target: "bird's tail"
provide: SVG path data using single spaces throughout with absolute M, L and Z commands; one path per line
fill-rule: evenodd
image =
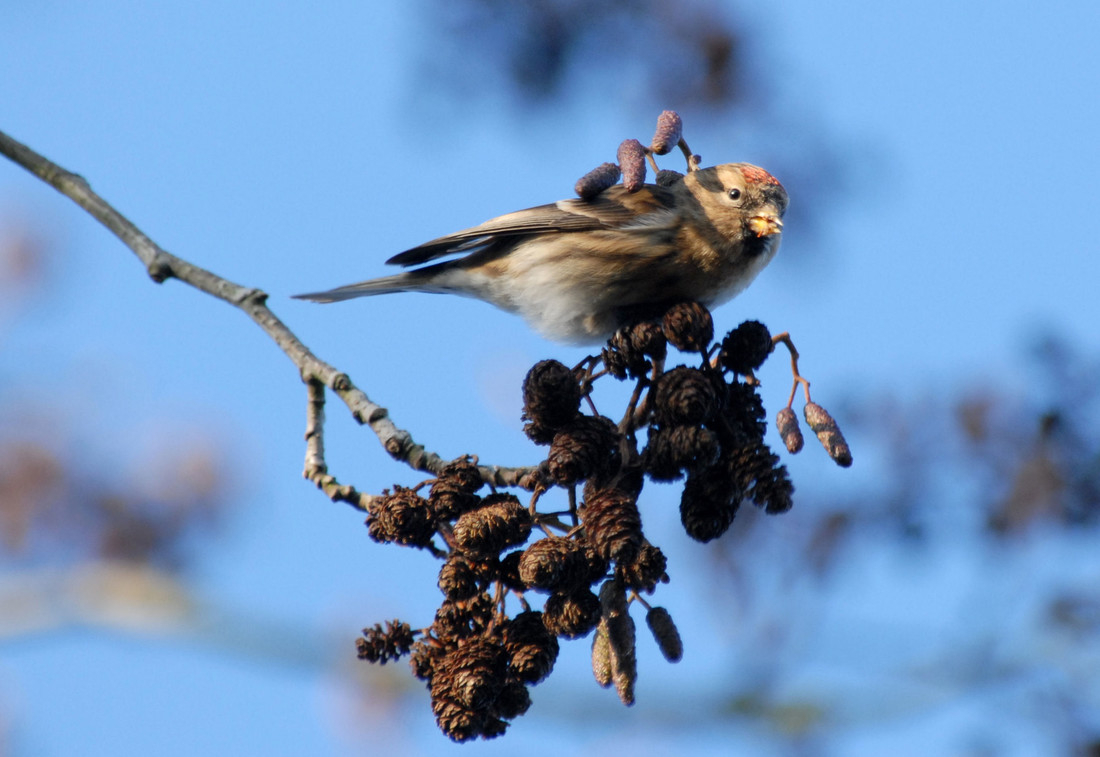
M 320 303 L 329 303 L 342 301 L 359 297 L 407 291 L 431 291 L 422 287 L 426 282 L 423 277 L 416 277 L 406 273 L 377 278 L 336 288 L 327 291 L 294 295 L 293 298 L 312 301 Z

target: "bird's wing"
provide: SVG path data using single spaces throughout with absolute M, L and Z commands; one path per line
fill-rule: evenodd
M 566 233 L 637 226 L 649 228 L 675 223 L 674 194 L 663 187 L 648 185 L 636 193 L 626 193 L 621 186 L 613 187 L 591 200 L 571 199 L 502 215 L 477 226 L 441 237 L 395 255 L 385 262 L 408 267 L 424 263 L 451 254 L 471 252 L 486 247 L 494 241 L 508 237 Z

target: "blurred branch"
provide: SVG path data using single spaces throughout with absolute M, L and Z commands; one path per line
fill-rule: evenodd
M 607 78 L 620 86 L 636 78 L 642 91 L 652 93 L 656 102 L 676 101 L 679 105 L 715 109 L 743 100 L 747 84 L 743 62 L 745 44 L 737 18 L 721 0 L 698 0 L 688 3 L 669 3 L 658 0 L 627 0 L 616 3 L 595 3 L 572 0 L 529 0 L 523 3 L 506 0 L 451 0 L 437 3 L 428 15 L 438 30 L 438 37 L 428 37 L 428 69 L 435 83 L 446 77 L 467 88 L 471 66 L 479 65 L 513 89 L 514 93 L 531 102 L 547 102 L 568 90 L 577 71 L 583 69 L 585 81 L 599 80 L 603 73 L 613 71 L 616 76 Z
M 259 289 L 241 286 L 165 251 L 94 191 L 84 178 L 61 167 L 0 130 L 0 152 L 74 201 L 112 232 L 139 257 L 152 280 L 158 283 L 174 278 L 240 309 L 261 327 L 298 368 L 310 391 L 310 404 L 318 408 L 318 415 L 311 414 L 307 437 L 306 477 L 313 481 L 335 501 L 346 501 L 357 507 L 364 506 L 349 494 L 353 489 L 336 485 L 324 466 L 321 418 L 316 391 L 318 385 L 326 386 L 341 398 L 358 423 L 369 425 L 386 451 L 394 458 L 417 470 L 439 473 L 448 461 L 415 442 L 409 432 L 396 426 L 390 419 L 388 410 L 372 401 L 365 392 L 356 387 L 347 375 L 316 357 L 266 305 L 267 294 Z M 481 467 L 485 481 L 497 486 L 514 486 L 531 468 Z
M 237 608 L 195 595 L 177 575 L 146 565 L 135 565 L 126 561 L 86 561 L 68 568 L 28 571 L 0 580 L 0 642 L 77 629 L 95 629 L 152 638 L 173 637 L 199 642 L 213 649 L 273 664 L 321 670 L 334 662 L 328 651 L 339 646 L 336 639 L 328 639 L 314 630 L 240 612 Z

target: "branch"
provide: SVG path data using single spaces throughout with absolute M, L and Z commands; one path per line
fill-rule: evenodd
M 386 451 L 395 459 L 417 470 L 438 474 L 448 461 L 416 443 L 409 432 L 396 426 L 390 419 L 388 410 L 374 402 L 342 372 L 316 357 L 266 305 L 268 295 L 259 289 L 241 286 L 165 251 L 94 191 L 84 178 L 61 167 L 0 131 L 0 152 L 74 201 L 115 235 L 138 256 L 151 278 L 158 283 L 174 278 L 241 310 L 257 323 L 298 368 L 302 379 L 309 387 L 311 407 L 316 402 L 316 417 L 311 410 L 307 439 L 306 475 L 335 500 L 349 502 L 358 507 L 365 507 L 363 496 L 350 487 L 341 487 L 328 475 L 324 464 L 321 420 L 324 397 L 318 386 L 327 386 L 344 402 L 357 422 L 369 425 Z M 487 466 L 481 469 L 487 483 L 498 486 L 515 486 L 534 469 Z

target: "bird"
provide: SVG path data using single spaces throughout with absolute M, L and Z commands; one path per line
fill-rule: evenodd
M 633 192 L 619 183 L 588 199 L 572 198 L 499 216 L 476 226 L 428 241 L 398 254 L 385 262 L 413 270 L 295 297 L 321 303 L 396 292 L 450 293 L 476 298 L 523 317 L 531 327 L 550 340 L 579 345 L 603 342 L 620 327 L 662 314 L 669 304 L 692 299 L 708 307 L 724 304 L 745 289 L 774 257 L 779 247 L 788 197 L 783 185 L 766 170 L 748 163 L 730 163 L 692 170 L 683 175 L 663 171 L 656 184 L 645 184 Z M 461 257 L 432 263 L 454 254 Z

